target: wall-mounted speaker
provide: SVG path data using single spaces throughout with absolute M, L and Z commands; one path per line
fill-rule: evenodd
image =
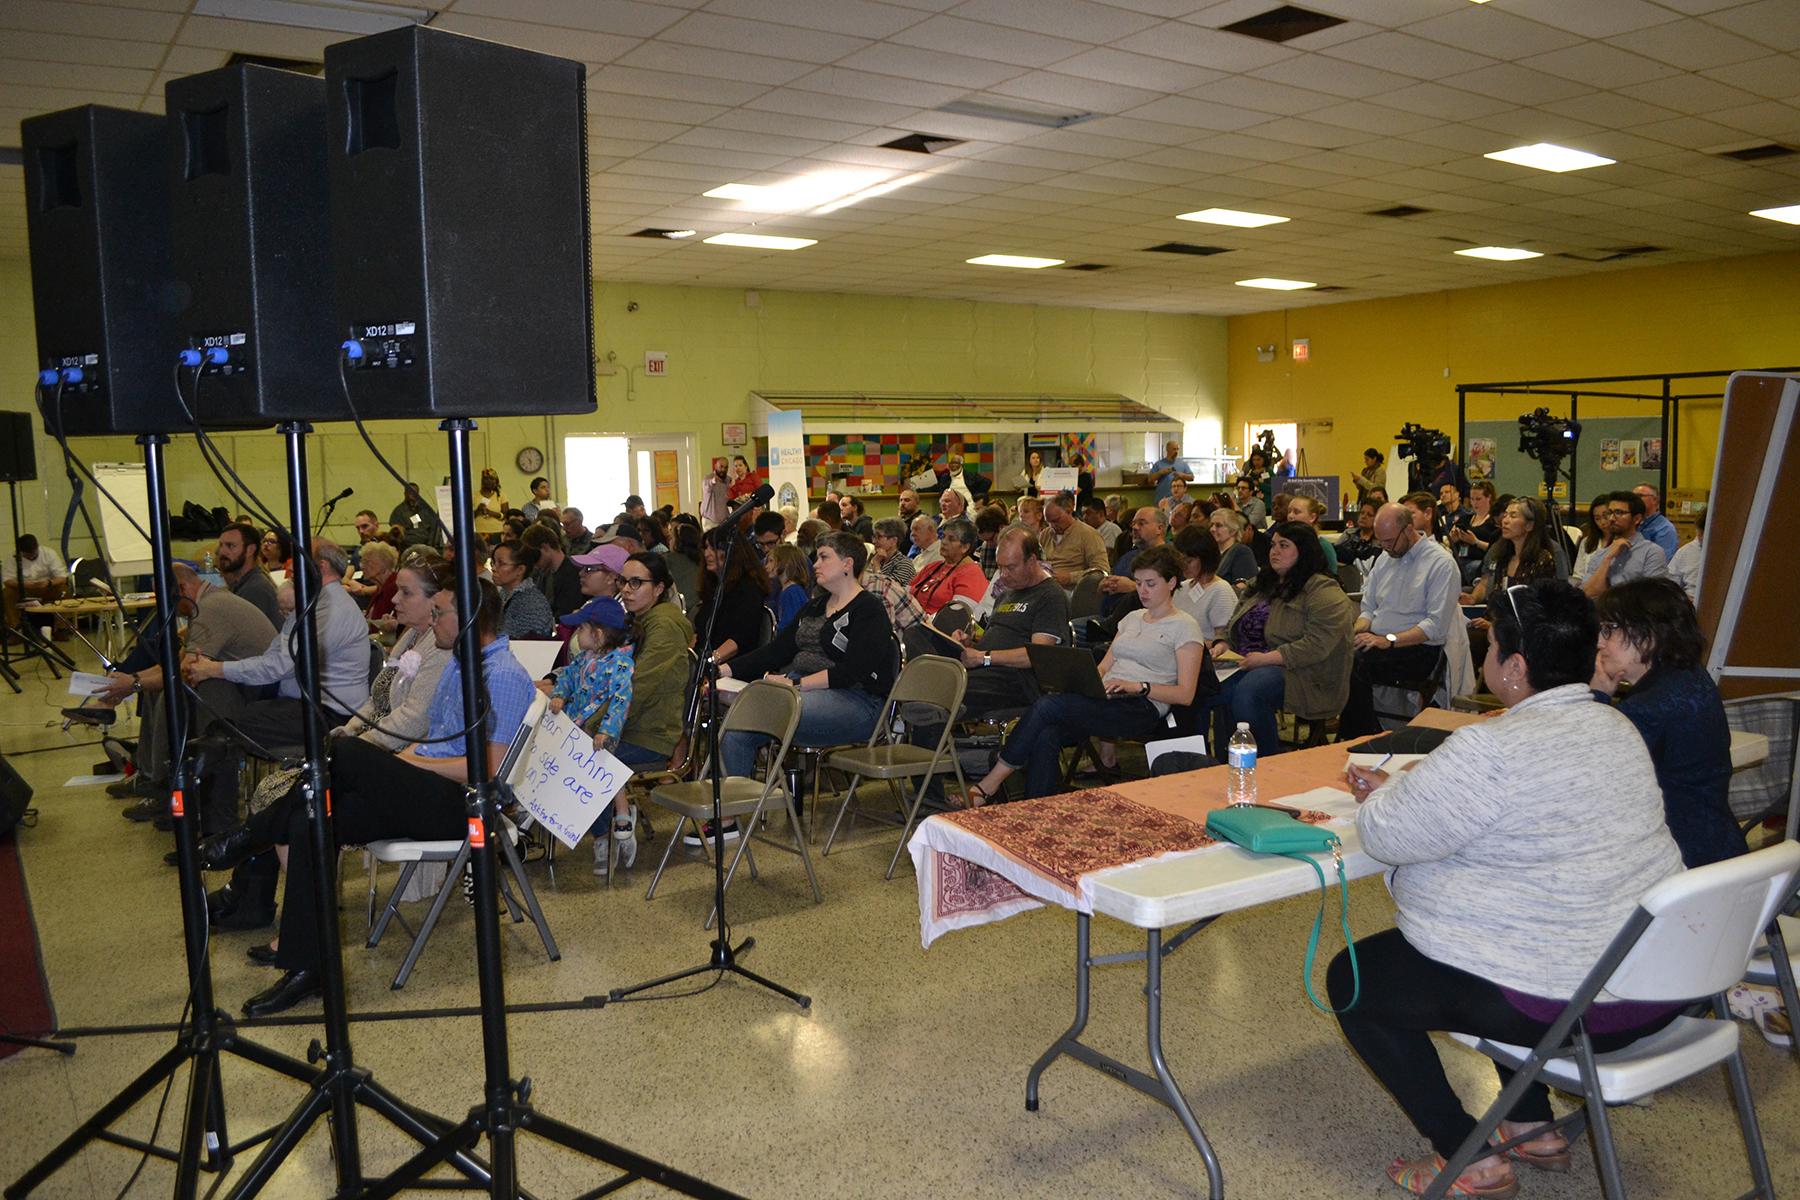
M 36 480 L 37 476 L 33 413 L 19 411 L 0 411 L 0 482 Z
M 164 117 L 99 106 L 86 106 L 27 119 L 21 123 L 27 219 L 37 341 L 43 378 L 46 429 L 66 435 L 159 432 L 180 426 L 172 385 L 175 350 L 174 316 L 186 306 L 186 296 L 170 272 Z
M 325 58 L 328 97 L 331 230 L 340 336 L 355 341 L 349 377 L 358 412 L 367 419 L 591 412 L 595 407 L 584 66 L 577 62 L 415 25 L 327 47 Z

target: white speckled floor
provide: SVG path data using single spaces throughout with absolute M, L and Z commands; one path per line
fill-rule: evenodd
M 1073 916 L 1048 910 L 950 937 L 922 952 L 910 865 L 882 882 L 895 834 L 863 827 L 819 866 L 825 904 L 812 905 L 797 861 L 767 853 L 763 881 L 733 888 L 736 932 L 758 939 L 745 964 L 816 998 L 810 1014 L 739 981 L 687 998 L 511 1019 L 512 1070 L 532 1078 L 539 1110 L 753 1197 L 1204 1197 L 1201 1164 L 1171 1113 L 1102 1075 L 1064 1060 L 1045 1076 L 1041 1112 L 1023 1111 L 1024 1072 L 1068 1023 L 1072 1007 Z M 1311 909 L 1299 900 L 1225 919 L 1172 958 L 1165 972 L 1168 1059 L 1221 1156 L 1231 1197 L 1297 1199 L 1399 1195 L 1381 1175 L 1387 1160 L 1422 1143 L 1348 1052 L 1331 1021 L 1307 1006 L 1297 976 Z M 19 837 L 58 1014 L 65 1027 L 175 1020 L 185 988 L 174 873 L 161 862 L 170 838 L 124 820 L 100 789 L 61 786 L 101 756 L 46 725 L 63 692 L 31 667 L 23 697 L 0 689 L 0 747 L 36 789 L 41 821 Z M 610 892 L 590 875 L 586 850 L 561 859 L 557 884 L 530 868 L 565 957 L 549 964 L 529 925 L 503 927 L 510 1001 L 578 998 L 702 961 L 710 872 L 696 864 L 673 867 L 654 903 L 641 898 L 651 870 L 643 860 Z M 1618 1115 L 1617 1128 L 1633 1197 L 1734 1196 L 1749 1186 L 1723 1077 L 1705 1076 Z M 0 1181 L 8 1183 L 169 1045 L 161 1034 L 85 1039 L 73 1060 L 33 1050 L 0 1062 Z M 478 1022 L 454 1018 L 354 1024 L 356 1058 L 404 1100 L 457 1117 L 478 1101 L 482 1074 Z M 471 920 L 455 903 L 405 991 L 386 986 L 405 951 L 404 935 L 362 948 L 362 875 L 350 868 L 345 889 L 349 1004 L 357 1012 L 475 1003 Z M 1800 1067 L 1747 1028 L 1746 1051 L 1778 1188 L 1800 1188 Z M 1089 1041 L 1123 1058 L 1142 1061 L 1141 969 L 1123 965 L 1100 972 Z M 297 1098 L 296 1085 L 251 1065 L 231 1061 L 224 1078 L 234 1137 L 283 1118 Z M 93 1146 L 36 1194 L 87 1199 L 115 1195 L 138 1157 L 118 1147 Z M 606 1178 L 540 1141 L 523 1139 L 523 1181 L 540 1194 L 577 1194 Z M 211 947 L 219 1001 L 229 1011 L 274 976 L 243 958 L 254 934 L 222 933 Z M 264 1196 L 317 1198 L 335 1186 L 322 1130 L 307 1139 Z M 1521 1196 L 1559 1200 L 1600 1196 L 1591 1161 L 1580 1155 L 1570 1176 L 1525 1173 Z M 399 1163 L 409 1144 L 372 1115 L 361 1124 L 365 1164 L 372 1173 Z M 1476 1106 L 1495 1092 L 1491 1068 L 1446 1043 L 1458 1085 Z M 1370 933 L 1392 919 L 1378 881 L 1353 887 L 1355 928 Z M 316 1028 L 259 1029 L 258 1042 L 300 1055 Z M 1139 948 L 1139 932 L 1097 920 L 1097 953 Z M 152 1162 L 130 1194 L 166 1195 L 174 1169 Z M 146 1103 L 120 1124 L 130 1134 L 149 1131 L 155 1103 Z M 178 1085 L 161 1138 L 172 1138 L 182 1092 Z

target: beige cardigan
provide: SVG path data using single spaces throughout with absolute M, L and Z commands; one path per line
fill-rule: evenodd
M 1304 719 L 1320 719 L 1340 714 L 1348 698 L 1350 673 L 1353 657 L 1353 629 L 1358 613 L 1336 580 L 1323 573 L 1311 577 L 1295 600 L 1271 599 L 1264 635 L 1270 649 L 1282 652 L 1285 679 L 1284 708 Z M 1224 635 L 1229 640 L 1245 613 L 1264 597 L 1250 592 L 1240 600 Z

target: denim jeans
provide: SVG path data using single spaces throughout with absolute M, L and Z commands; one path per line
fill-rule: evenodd
M 1281 752 L 1276 715 L 1285 698 L 1285 667 L 1271 665 L 1248 670 L 1239 670 L 1224 681 L 1216 699 L 1213 745 L 1214 756 L 1223 761 L 1229 738 L 1237 723 L 1248 722 L 1260 757 Z
M 1148 699 L 1133 697 L 1099 700 L 1072 694 L 1058 694 L 1040 698 L 1019 721 L 1000 752 L 1001 761 L 1025 774 L 1025 797 L 1030 798 L 1054 794 L 1062 790 L 1061 749 L 1089 737 L 1155 738 L 1166 730 L 1165 719 Z
M 832 688 L 801 693 L 801 712 L 793 743 L 802 746 L 831 746 L 866 742 L 886 700 L 858 688 Z M 721 738 L 722 763 L 727 776 L 750 776 L 754 770 L 757 751 L 774 740 L 770 736 L 731 730 Z

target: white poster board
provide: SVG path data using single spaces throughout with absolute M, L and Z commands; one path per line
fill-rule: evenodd
M 547 831 L 573 850 L 632 775 L 631 769 L 606 751 L 594 748 L 592 737 L 561 712 L 546 712 L 525 752 L 524 771 L 515 788 L 516 798 Z
M 114 577 L 149 574 L 152 569 L 150 544 L 142 530 L 148 530 L 150 522 L 146 479 L 142 463 L 93 463 L 92 470 L 95 479 L 113 499 L 102 495 L 90 498 L 98 508 L 104 545 L 104 557 Z
M 1057 492 L 1075 492 L 1078 488 L 1078 469 L 1073 467 L 1046 468 L 1040 473 L 1039 482 L 1040 495 L 1047 495 Z

